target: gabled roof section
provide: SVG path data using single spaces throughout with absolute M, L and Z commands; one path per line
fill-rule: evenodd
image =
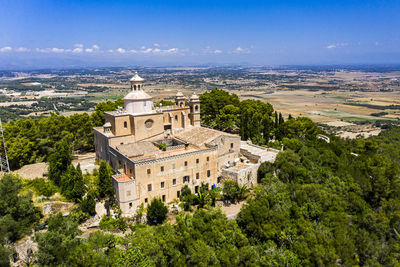
M 203 145 L 211 142 L 217 138 L 221 136 L 238 137 L 237 135 L 234 135 L 220 131 L 208 128 L 202 127 L 193 127 L 178 133 L 175 136 L 180 139 L 197 146 L 201 146 Z

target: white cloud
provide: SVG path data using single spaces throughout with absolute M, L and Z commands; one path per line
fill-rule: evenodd
M 223 51 L 219 49 L 213 49 L 209 46 L 206 46 L 203 50 L 202 48 L 202 52 L 206 54 L 219 54 L 223 53 Z
M 0 48 L 0 52 L 4 52 L 13 51 L 22 52 L 35 51 L 39 53 L 75 53 L 73 54 L 82 53 L 100 53 L 104 52 L 113 53 L 126 54 L 124 53 L 135 54 L 145 54 L 160 55 L 175 54 L 179 54 L 183 55 L 186 52 L 190 50 L 186 49 L 177 49 L 179 48 L 162 49 L 163 45 L 159 45 L 158 48 L 156 43 L 154 48 L 147 48 L 144 46 L 137 50 L 135 49 L 127 49 L 121 48 L 111 49 L 103 51 L 101 50 L 99 45 L 96 44 L 91 46 L 92 47 L 85 48 L 80 44 L 75 44 L 73 48 L 55 48 L 57 47 L 49 48 L 39 48 L 29 49 L 24 47 L 14 48 L 8 46 L 6 47 Z M 221 50 L 214 50 L 213 53 L 221 53 Z
M 65 51 L 65 49 L 55 48 L 51 48 L 51 50 L 50 48 L 51 52 L 57 53 L 61 53 Z
M 126 52 L 126 50 L 122 48 L 117 48 L 116 51 L 117 52 L 122 54 Z
M 331 44 L 325 47 L 325 48 L 330 49 L 334 49 L 339 47 L 343 47 L 348 45 L 348 43 L 342 43 L 344 42 L 340 43 Z
M 153 46 L 156 47 L 160 47 L 160 44 L 156 43 L 154 43 Z
M 12 51 L 12 47 L 8 46 L 6 46 L 1 48 L 0 47 L 0 52 L 8 52 Z
M 229 53 L 240 54 L 247 54 L 251 53 L 251 50 L 247 48 L 243 48 L 239 46 L 239 47 L 236 48 L 232 51 Z
M 79 53 L 83 52 L 83 48 L 81 47 L 77 47 L 71 51 L 74 53 Z
M 20 48 L 16 48 L 15 51 L 20 52 L 28 52 L 31 50 L 25 47 L 18 47 Z
M 171 54 L 177 53 L 179 50 L 178 48 L 172 48 L 164 51 L 166 51 L 166 53 Z
M 100 47 L 99 46 L 95 44 L 95 46 L 94 44 L 91 48 L 87 48 L 86 47 L 85 52 L 90 53 L 96 52 L 100 51 Z
M 36 48 L 37 53 L 38 52 L 45 53 L 61 53 L 65 52 L 65 49 L 59 48 L 43 48 L 45 49 L 40 48 Z
M 141 53 L 145 53 L 146 54 L 152 52 L 152 48 L 148 48 L 146 49 L 141 51 Z M 143 47 L 142 48 L 143 50 Z

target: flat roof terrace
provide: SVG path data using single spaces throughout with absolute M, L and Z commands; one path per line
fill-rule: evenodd
M 209 147 L 205 146 L 200 147 L 189 144 L 189 145 L 183 147 L 179 147 L 171 149 L 169 149 L 165 151 L 161 149 L 159 149 L 156 151 L 148 153 L 145 153 L 141 155 L 134 156 L 128 157 L 133 161 L 140 161 L 144 160 L 157 159 L 169 157 L 188 153 L 209 149 Z

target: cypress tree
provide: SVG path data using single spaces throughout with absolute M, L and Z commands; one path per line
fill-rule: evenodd
M 112 199 L 113 199 L 113 187 L 112 182 L 111 171 L 109 166 L 106 161 L 101 161 L 98 174 L 98 182 L 99 194 L 100 198 L 104 198 L 108 197 Z

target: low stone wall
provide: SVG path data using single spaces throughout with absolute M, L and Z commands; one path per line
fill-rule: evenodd
M 222 170 L 222 174 L 223 180 L 229 179 L 233 180 L 237 182 L 239 186 L 243 186 L 244 185 L 249 188 L 255 186 L 257 183 L 257 172 L 260 165 L 261 164 L 247 164 L 242 168 L 238 169 L 234 166 L 229 168 L 223 168 Z

